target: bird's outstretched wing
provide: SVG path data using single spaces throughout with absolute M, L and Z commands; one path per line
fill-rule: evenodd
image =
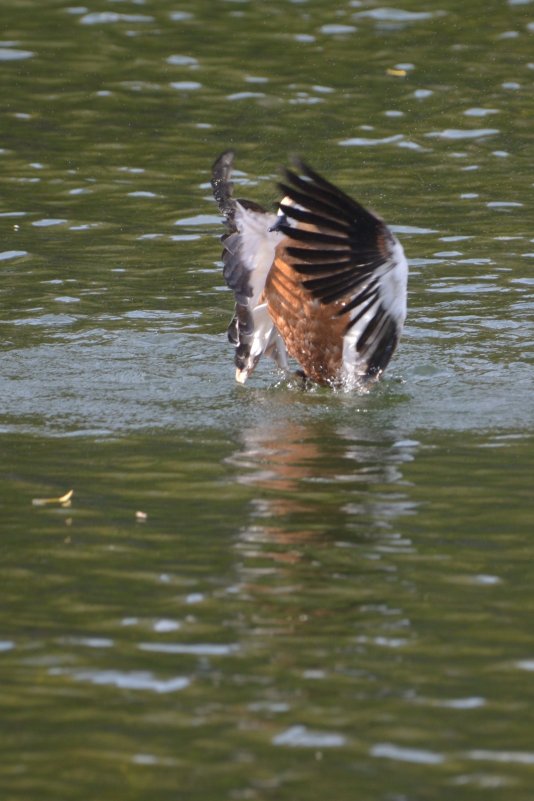
M 401 245 L 383 221 L 302 162 L 296 162 L 300 175 L 287 169 L 280 189 L 284 197 L 279 208 L 285 217 L 275 226 L 284 238 L 277 246 L 273 265 L 268 275 L 265 290 L 269 313 L 283 338 L 289 354 L 298 360 L 308 377 L 320 383 L 332 384 L 379 376 L 387 365 L 397 345 L 406 314 L 407 263 Z
M 282 368 L 287 366 L 286 350 L 269 314 L 265 301 L 262 297 L 267 276 L 273 262 L 276 246 L 284 236 L 271 230 L 277 219 L 276 215 L 267 211 L 254 202 L 234 198 L 231 177 L 234 159 L 233 151 L 226 151 L 215 162 L 212 169 L 212 182 L 213 193 L 221 212 L 226 218 L 228 233 L 223 236 L 223 275 L 228 286 L 233 290 L 235 298 L 235 312 L 228 329 L 228 338 L 235 348 L 236 380 L 243 383 L 253 370 L 262 354 L 271 355 Z

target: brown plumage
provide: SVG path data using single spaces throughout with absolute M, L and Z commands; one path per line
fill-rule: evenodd
M 341 300 L 329 305 L 324 305 L 302 286 L 301 276 L 292 266 L 293 259 L 288 255 L 283 245 L 278 245 L 275 258 L 267 277 L 264 293 L 269 313 L 284 342 L 289 355 L 300 364 L 307 378 L 320 384 L 331 384 L 342 368 L 343 338 L 346 324 L 340 316 L 335 315 L 342 310 L 343 304 Z

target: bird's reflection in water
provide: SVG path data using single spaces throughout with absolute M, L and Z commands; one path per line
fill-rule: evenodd
M 411 504 L 403 481 L 402 463 L 412 459 L 418 443 L 399 441 L 392 432 L 371 431 L 363 427 L 340 427 L 322 420 L 303 424 L 292 421 L 266 422 L 243 432 L 241 446 L 228 461 L 237 471 L 237 482 L 254 490 L 250 502 L 250 516 L 241 529 L 239 541 L 250 549 L 262 545 L 281 546 L 270 552 L 271 559 L 278 562 L 297 561 L 301 555 L 299 547 L 309 543 L 317 547 L 345 540 L 363 542 L 377 536 L 391 535 L 396 517 L 410 512 Z
M 235 542 L 235 569 L 238 579 L 232 590 L 243 600 L 253 600 L 250 617 L 244 616 L 243 626 L 263 651 L 266 641 L 280 648 L 280 635 L 316 636 L 322 630 L 327 641 L 353 630 L 354 619 L 372 620 L 371 628 L 385 638 L 397 633 L 397 625 L 405 626 L 405 615 L 399 604 L 398 556 L 413 552 L 412 542 L 399 531 L 399 519 L 412 511 L 412 504 L 403 474 L 402 464 L 412 459 L 418 443 L 404 441 L 394 433 L 368 427 L 366 418 L 359 424 L 341 426 L 337 420 L 330 423 L 324 420 L 301 423 L 290 421 L 265 422 L 243 432 L 242 443 L 229 460 L 237 481 L 250 497 L 248 518 L 244 520 Z M 363 622 L 360 635 L 368 636 Z M 395 596 L 393 604 L 385 599 Z

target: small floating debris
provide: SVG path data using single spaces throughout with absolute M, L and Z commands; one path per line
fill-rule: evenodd
M 390 76 L 397 77 L 404 77 L 408 74 L 406 69 L 396 68 L 387 68 L 386 70 L 386 74 Z
M 146 512 L 140 511 L 136 511 L 135 516 L 136 521 L 141 522 L 146 522 L 148 518 L 148 516 Z
M 57 504 L 65 508 L 70 506 L 72 497 L 75 491 L 71 489 L 66 493 L 60 497 L 46 498 L 36 498 L 32 499 L 32 505 L 36 506 L 55 505 Z

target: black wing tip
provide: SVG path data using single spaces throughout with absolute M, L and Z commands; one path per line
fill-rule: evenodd
M 297 165 L 294 161 L 293 163 L 296 169 L 291 169 L 287 167 L 281 167 L 279 171 L 282 177 L 283 181 L 288 182 L 285 184 L 281 182 L 278 184 L 279 188 L 284 189 L 302 188 L 303 183 L 305 184 L 309 182 L 313 184 L 313 180 L 304 168 L 304 163 L 299 161 Z M 299 174 L 303 172 L 304 178 Z
M 222 152 L 216 159 L 213 164 L 212 169 L 212 174 L 216 172 L 220 172 L 224 170 L 231 170 L 233 167 L 235 156 L 236 155 L 234 150 L 230 148 Z
M 289 159 L 293 169 L 284 166 L 280 167 L 280 172 L 283 177 L 291 183 L 298 183 L 302 181 L 302 175 L 313 183 L 317 184 L 324 187 L 328 186 L 339 191 L 341 191 L 324 178 L 321 174 L 311 167 L 308 162 L 298 155 L 294 155 Z
M 311 178 L 316 175 L 318 175 L 304 158 L 303 158 L 298 154 L 291 154 L 289 157 L 289 161 L 292 167 L 295 171 L 300 172 L 306 175 Z M 283 174 L 288 171 L 291 172 L 285 165 L 282 165 L 280 169 Z
M 310 164 L 299 156 L 293 156 L 291 160 L 292 165 L 300 172 L 304 174 L 308 178 L 313 181 L 317 183 L 323 182 L 327 183 L 325 179 L 315 170 L 310 166 Z
M 220 212 L 226 217 L 228 222 L 231 222 L 235 209 L 235 202 L 233 199 L 233 184 L 231 180 L 231 175 L 233 170 L 235 154 L 234 150 L 228 149 L 220 154 L 212 165 L 211 176 L 211 184 L 214 197 L 218 205 Z

